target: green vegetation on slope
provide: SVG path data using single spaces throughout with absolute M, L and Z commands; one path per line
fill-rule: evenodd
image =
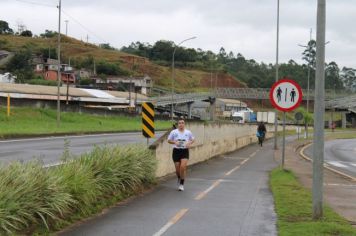
M 171 84 L 171 66 L 162 66 L 151 62 L 146 58 L 116 50 L 103 48 L 95 45 L 86 43 L 63 35 L 62 40 L 62 62 L 67 62 L 71 61 L 71 65 L 78 69 L 83 68 L 91 70 L 94 68 L 94 60 L 101 78 L 105 79 L 109 74 L 123 76 L 130 74 L 136 76 L 149 75 L 154 81 L 154 85 L 170 88 Z M 12 35 L 0 35 L 0 49 L 15 52 L 21 51 L 23 55 L 30 51 L 30 54 L 41 55 L 47 59 L 48 55 L 49 50 L 52 58 L 56 58 L 56 38 L 39 38 L 23 37 Z M 198 68 L 176 68 L 175 73 L 175 91 L 187 92 L 200 91 L 200 87 L 209 88 L 211 79 L 210 73 L 211 69 L 205 70 Z M 222 70 L 217 70 L 217 84 L 224 81 L 228 78 L 229 85 L 233 85 L 236 87 L 243 87 L 240 82 Z M 22 72 L 20 78 L 25 77 L 29 79 L 33 79 L 33 75 L 29 75 L 16 68 L 18 72 Z M 100 65 L 105 65 L 105 68 L 100 69 Z
M 327 206 L 324 207 L 324 216 L 322 220 L 316 221 L 312 220 L 312 202 L 311 193 L 301 186 L 296 179 L 296 177 L 289 171 L 284 171 L 278 168 L 271 172 L 270 177 L 270 185 L 274 196 L 275 204 L 278 220 L 277 224 L 279 236 L 293 236 L 298 235 L 309 236 L 321 236 L 334 235 L 347 236 L 356 235 L 356 230 L 344 219 Z
M 156 160 L 153 153 L 142 145 L 126 146 L 127 147 L 113 146 L 96 147 L 89 153 L 83 154 L 78 158 L 70 157 L 67 152 L 63 158 L 69 162 L 63 165 L 46 169 L 42 167 L 41 163 L 33 162 L 22 164 L 16 161 L 8 166 L 0 166 L 0 235 L 12 235 L 17 233 L 21 234 L 32 235 L 34 231 L 41 236 L 51 231 L 58 230 L 73 222 L 99 212 L 103 209 L 155 183 Z
M 100 132 L 111 132 L 134 131 L 140 131 L 142 127 L 141 117 L 112 116 L 94 115 L 84 114 L 69 112 L 61 112 L 61 124 L 59 128 L 57 127 L 56 120 L 56 111 L 49 109 L 19 108 L 12 108 L 10 117 L 6 117 L 6 108 L 0 108 L 0 120 L 1 124 L 0 129 L 0 137 L 4 138 L 11 137 L 33 135 L 56 134 L 70 134 L 68 133 L 78 134 Z M 171 122 L 167 121 L 161 121 L 157 120 L 155 123 L 156 130 L 163 130 L 171 127 Z

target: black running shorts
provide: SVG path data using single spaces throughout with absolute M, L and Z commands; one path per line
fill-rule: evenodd
M 189 159 L 189 149 L 186 148 L 182 149 L 174 148 L 173 149 L 172 157 L 174 162 L 180 162 L 181 159 Z

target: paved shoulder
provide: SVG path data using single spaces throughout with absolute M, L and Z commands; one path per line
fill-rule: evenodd
M 175 177 L 163 183 L 152 192 L 123 205 L 113 208 L 106 214 L 86 222 L 79 226 L 61 234 L 63 235 L 183 235 L 277 235 L 276 226 L 276 215 L 274 211 L 274 205 L 273 198 L 268 186 L 268 172 L 277 165 L 274 160 L 272 146 L 267 143 L 266 147 L 260 148 L 256 145 L 253 145 L 225 156 L 192 167 L 189 171 L 184 193 L 177 190 Z

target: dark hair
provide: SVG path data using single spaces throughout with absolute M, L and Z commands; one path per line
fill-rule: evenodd
M 184 121 L 185 123 L 185 120 L 183 116 L 182 116 L 180 117 L 179 117 L 177 121 Z

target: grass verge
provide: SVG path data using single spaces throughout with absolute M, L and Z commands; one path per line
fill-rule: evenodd
M 62 228 L 78 220 L 99 212 L 103 209 L 155 183 L 156 160 L 153 153 L 142 145 L 133 145 L 131 146 L 112 146 L 96 147 L 89 153 L 84 154 L 77 158 L 71 157 L 66 151 L 63 158 L 68 164 L 50 168 L 42 168 L 41 163 L 33 162 L 23 164 L 15 162 L 7 166 L 0 167 L 0 235 L 27 234 L 34 235 L 43 235 Z
M 312 220 L 312 202 L 311 193 L 301 186 L 292 172 L 288 171 L 284 171 L 279 168 L 275 168 L 270 175 L 270 185 L 274 196 L 275 204 L 275 208 L 277 213 L 278 219 L 277 225 L 278 229 L 278 234 L 281 236 L 293 236 L 298 235 L 309 236 L 321 236 L 334 235 L 347 236 L 356 235 L 356 229 L 351 226 L 346 220 L 333 211 L 330 207 L 326 206 L 324 208 L 324 216 L 322 220 L 316 221 Z
M 0 129 L 0 138 L 5 138 L 26 136 L 39 135 L 66 134 L 77 134 L 103 132 L 140 131 L 142 127 L 142 121 L 140 116 L 135 117 L 115 116 L 109 116 L 82 114 L 71 112 L 65 112 L 61 113 L 61 123 L 60 127 L 57 127 L 56 120 L 56 111 L 51 109 L 18 108 L 12 108 L 10 117 L 6 117 L 6 108 L 2 107 L 0 110 L 0 120 L 1 124 Z M 171 127 L 171 121 L 161 121 L 157 120 L 155 123 L 155 130 L 164 130 Z

